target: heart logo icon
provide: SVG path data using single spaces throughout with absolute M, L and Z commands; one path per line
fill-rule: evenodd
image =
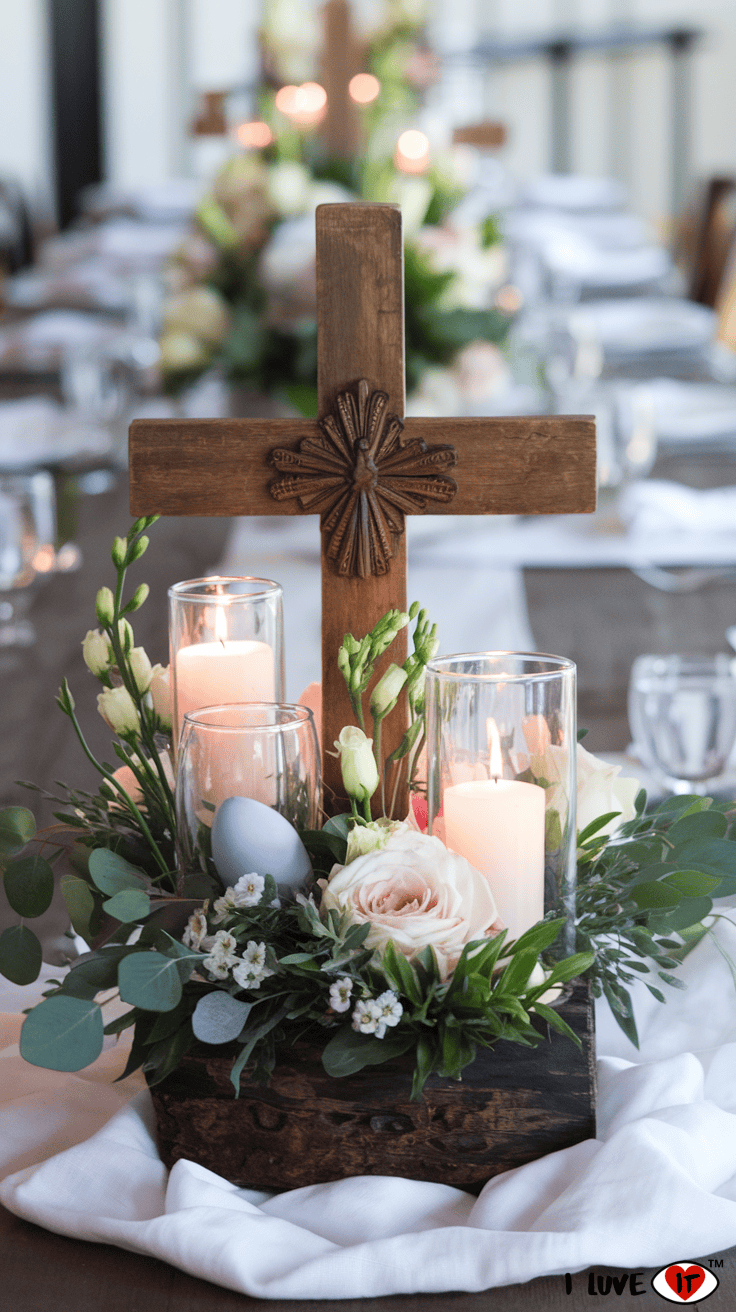
M 686 1268 L 676 1265 L 668 1268 L 665 1274 L 667 1284 L 680 1299 L 686 1301 L 692 1297 L 700 1287 L 706 1275 L 705 1269 L 692 1264 Z

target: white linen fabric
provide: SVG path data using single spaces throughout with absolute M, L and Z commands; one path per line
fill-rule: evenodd
M 457 1290 L 476 1291 L 604 1264 L 629 1269 L 660 1265 L 736 1245 L 736 1003 L 728 966 L 713 941 L 705 939 L 681 968 L 687 991 L 671 993 L 664 1007 L 641 988 L 635 995 L 642 1050 L 636 1051 L 617 1027 L 606 1007 L 598 1007 L 599 1136 L 492 1179 L 477 1199 L 449 1186 L 385 1177 L 359 1177 L 274 1195 L 239 1189 L 190 1161 L 179 1161 L 168 1175 L 157 1155 L 150 1098 L 137 1075 L 110 1087 L 126 1056 L 123 1043 L 106 1051 L 92 1069 L 74 1076 L 41 1071 L 23 1064 L 14 1045 L 22 1017 L 7 1017 L 0 1062 L 0 1201 L 12 1212 L 53 1231 L 158 1257 L 196 1276 L 255 1297 L 329 1299 Z M 736 955 L 736 927 L 721 920 L 715 929 L 724 951 Z

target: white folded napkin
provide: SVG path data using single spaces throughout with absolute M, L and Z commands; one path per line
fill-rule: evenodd
M 630 484 L 621 494 L 618 506 L 619 517 L 635 532 L 655 536 L 661 533 L 679 530 L 688 533 L 736 533 L 736 486 L 703 490 L 693 489 L 677 483 L 663 480 L 642 480 Z
M 385 1177 L 359 1177 L 273 1195 L 240 1189 L 195 1164 L 180 1160 L 168 1176 L 155 1149 L 151 1101 L 136 1075 L 111 1089 L 108 1082 L 122 1067 L 126 1051 L 108 1050 L 88 1072 L 65 1076 L 25 1066 L 11 1045 L 0 1053 L 0 1202 L 12 1212 L 56 1232 L 156 1256 L 196 1276 L 255 1297 L 313 1299 L 352 1298 L 452 1290 L 475 1291 L 603 1264 L 631 1270 L 702 1256 L 736 1244 L 736 1007 L 729 969 L 713 942 L 706 939 L 690 954 L 680 972 L 688 989 L 671 993 L 663 1006 L 638 985 L 634 995 L 642 1044 L 638 1053 L 616 1026 L 605 1003 L 598 1007 L 599 1136 L 492 1179 L 477 1199 L 449 1186 Z M 736 954 L 736 928 L 720 921 L 716 932 L 727 953 Z M 12 1044 L 20 1024 L 6 1016 L 6 1043 Z M 119 1105 L 129 1085 L 135 1095 L 126 1106 Z

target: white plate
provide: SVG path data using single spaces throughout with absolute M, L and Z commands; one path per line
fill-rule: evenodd
M 623 184 L 611 178 L 586 176 L 573 174 L 541 175 L 526 182 L 521 189 L 520 198 L 526 204 L 566 210 L 607 210 L 623 208 L 628 202 L 628 192 Z
M 644 385 L 651 395 L 654 411 L 657 436 L 660 441 L 677 442 L 733 437 L 736 442 L 736 387 L 718 384 L 698 383 L 665 379 L 658 379 Z

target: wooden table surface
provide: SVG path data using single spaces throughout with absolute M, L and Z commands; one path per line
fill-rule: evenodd
M 123 477 L 113 491 L 80 501 L 77 539 L 83 551 L 83 565 L 76 573 L 50 578 L 40 588 L 31 614 L 39 635 L 37 645 L 15 657 L 0 653 L 5 728 L 0 738 L 0 805 L 31 804 L 40 822 L 48 818 L 51 808 L 13 782 L 21 777 L 51 787 L 55 779 L 70 781 L 81 787 L 94 785 L 96 775 L 84 760 L 69 723 L 54 706 L 53 696 L 64 675 L 69 678 L 81 723 L 94 749 L 109 752 L 109 734 L 96 713 L 97 684 L 82 662 L 81 641 L 87 629 L 95 627 L 94 598 L 96 589 L 114 578 L 108 554 L 113 534 L 128 530 L 127 488 Z M 66 1239 L 21 1221 L 0 1207 L 0 1263 L 4 1306 L 23 1312 L 98 1312 L 103 1304 L 107 1312 L 174 1312 L 203 1312 L 243 1307 L 243 1296 L 190 1277 L 161 1262 L 111 1247 Z M 216 565 L 223 552 L 229 521 L 224 519 L 166 519 L 152 529 L 152 547 L 131 578 L 132 587 L 144 579 L 152 586 L 150 599 L 134 619 L 136 642 L 145 646 L 152 661 L 167 661 L 166 589 L 173 580 L 196 577 Z M 358 1308 L 379 1312 L 506 1312 L 588 1308 L 588 1273 L 572 1277 L 572 1294 L 567 1296 L 563 1275 L 473 1295 L 465 1293 L 322 1302 L 248 1300 L 247 1306 L 260 1309 L 278 1306 L 289 1312 L 357 1312 Z M 50 960 L 64 951 L 65 910 L 59 901 L 45 916 L 40 926 Z M 729 1306 L 728 1269 L 736 1260 L 736 1249 L 722 1257 L 722 1283 L 712 1305 Z M 595 1272 L 604 1275 L 611 1269 L 601 1266 Z M 645 1271 L 646 1287 L 654 1271 Z

